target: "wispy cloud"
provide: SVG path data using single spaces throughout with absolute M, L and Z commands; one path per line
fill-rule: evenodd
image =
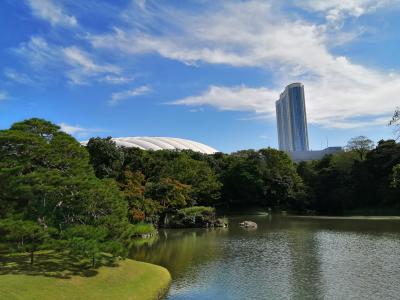
M 26 85 L 32 85 L 34 82 L 34 80 L 28 75 L 17 71 L 13 69 L 5 69 L 3 73 L 5 78 L 10 81 L 13 82 Z
M 127 84 L 135 80 L 136 76 L 128 76 L 112 75 L 108 75 L 101 78 L 99 78 L 99 82 L 103 82 L 116 85 L 122 85 Z
M 270 88 L 260 88 L 211 86 L 200 94 L 174 101 L 175 104 L 188 105 L 210 105 L 222 110 L 252 111 L 259 115 L 274 116 L 274 102 L 285 85 L 293 81 L 301 81 L 305 84 L 309 121 L 326 127 L 347 128 L 381 124 L 381 118 L 391 114 L 398 101 L 400 90 L 400 75 L 382 72 L 353 62 L 347 57 L 335 55 L 329 48 L 332 36 L 343 32 L 328 30 L 326 24 L 317 25 L 300 18 L 295 19 L 287 17 L 268 1 L 246 1 L 244 2 L 220 2 L 195 14 L 167 6 L 158 7 L 151 6 L 150 10 L 144 11 L 147 19 L 139 25 L 135 23 L 114 29 L 114 32 L 90 37 L 93 47 L 120 51 L 129 55 L 137 55 L 143 53 L 157 53 L 161 56 L 188 64 L 224 64 L 236 67 L 246 66 L 264 69 L 273 74 L 275 84 Z M 358 16 L 379 7 L 389 1 L 360 1 L 358 7 L 356 1 L 348 1 L 355 5 L 341 6 L 339 1 L 329 1 L 330 6 L 324 6 L 322 1 L 311 2 L 310 9 L 325 11 L 333 16 L 335 8 L 348 16 Z M 165 24 L 155 33 L 142 27 L 153 28 L 155 24 Z M 367 121 L 361 121 L 360 117 L 365 117 Z
M 380 125 L 393 111 L 400 93 L 400 74 L 382 71 L 354 62 L 348 57 L 337 55 L 331 48 L 353 41 L 362 33 L 362 29 L 343 31 L 343 26 L 331 26 L 349 18 L 357 18 L 386 7 L 400 8 L 399 0 L 306 0 L 302 1 L 286 0 L 278 3 L 272 0 L 258 1 L 202 1 L 195 13 L 166 3 L 149 1 L 132 1 L 132 6 L 121 12 L 119 21 L 115 20 L 111 31 L 93 34 L 88 30 L 85 36 L 92 45 L 69 46 L 52 44 L 42 37 L 33 37 L 16 50 L 36 70 L 40 69 L 44 72 L 62 73 L 70 84 L 103 83 L 121 85 L 130 83 L 134 78 L 124 72 L 124 65 L 109 64 L 101 55 L 105 53 L 114 58 L 128 58 L 148 54 L 157 54 L 162 57 L 178 61 L 188 65 L 221 64 L 238 68 L 245 67 L 259 68 L 271 74 L 273 79 L 270 87 L 226 86 L 214 84 L 197 94 L 172 102 L 178 105 L 198 106 L 207 105 L 223 110 L 247 111 L 253 113 L 255 118 L 274 118 L 274 102 L 285 85 L 293 81 L 302 81 L 305 85 L 309 121 L 324 127 L 345 128 Z M 76 18 L 65 10 L 59 2 L 48 0 L 27 0 L 34 14 L 54 25 L 59 25 L 73 29 L 77 24 Z M 151 91 L 147 85 L 138 88 L 112 93 L 109 105 L 115 105 L 127 98 L 142 95 Z M 318 23 L 284 11 L 287 4 L 325 16 L 324 20 Z
M 62 51 L 66 59 L 66 62 L 74 68 L 71 70 L 67 71 L 67 76 L 72 84 L 86 84 L 86 78 L 94 77 L 100 74 L 119 74 L 121 71 L 119 67 L 108 64 L 99 64 L 95 63 L 88 53 L 74 46 L 72 47 L 63 48 Z
M 48 43 L 43 37 L 34 36 L 27 42 L 22 44 L 17 48 L 13 50 L 30 64 L 33 69 L 38 73 L 54 74 L 58 76 L 60 73 L 66 77 L 70 84 L 79 85 L 88 84 L 93 80 L 99 81 L 109 76 L 118 76 L 123 79 L 120 67 L 110 64 L 96 62 L 94 58 L 87 52 L 75 46 L 64 47 Z M 106 82 L 110 82 L 108 79 Z
M 106 132 L 106 130 L 101 129 L 85 128 L 78 125 L 71 125 L 63 122 L 57 125 L 61 126 L 60 127 L 62 131 L 71 135 L 75 136 L 79 138 L 87 137 L 92 134 L 95 133 Z
M 387 7 L 399 6 L 399 2 L 396 0 L 345 0 L 347 1 L 339 0 L 304 0 L 300 1 L 292 1 L 295 5 L 306 9 L 315 12 L 321 12 L 325 14 L 327 20 L 331 22 L 335 22 L 340 21 L 347 17 L 359 17 L 365 14 L 371 13 L 375 11 L 380 8 Z
M 28 42 L 24 42 L 19 45 L 19 47 L 15 48 L 13 51 L 21 57 L 29 64 L 35 69 L 42 69 L 45 67 L 50 69 L 52 67 L 64 62 L 63 56 L 60 52 L 60 47 L 49 45 L 46 40 L 42 37 L 38 36 L 32 36 Z
M 78 23 L 75 17 L 67 13 L 63 7 L 59 3 L 52 0 L 27 0 L 28 4 L 32 10 L 33 15 L 46 21 L 50 22 L 53 26 L 58 25 L 68 27 L 74 27 L 78 25 Z
M 81 68 L 87 72 L 100 73 L 118 73 L 121 71 L 118 67 L 110 65 L 101 65 L 97 64 L 90 58 L 88 54 L 81 50 L 77 47 L 74 46 L 72 47 L 63 48 L 63 52 L 65 56 L 70 64 L 75 65 Z
M 272 137 L 265 135 L 260 135 L 259 138 L 262 139 L 269 139 Z
M 139 87 L 119 92 L 114 93 L 111 95 L 111 99 L 108 101 L 109 105 L 115 105 L 119 103 L 119 102 L 128 98 L 135 97 L 142 95 L 148 94 L 152 89 L 148 86 L 141 86 Z
M 0 101 L 3 101 L 9 99 L 9 97 L 6 91 L 4 91 L 0 90 Z

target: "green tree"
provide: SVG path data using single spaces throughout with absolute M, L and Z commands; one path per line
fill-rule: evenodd
M 396 188 L 400 187 L 400 164 L 398 164 L 393 167 L 393 173 L 392 186 Z
M 123 222 L 126 218 L 127 209 L 126 204 L 113 180 L 99 180 L 94 174 L 93 169 L 89 162 L 88 152 L 72 137 L 61 131 L 59 127 L 47 121 L 39 119 L 30 119 L 13 125 L 10 129 L 0 131 L 0 199 L 0 216 L 4 217 L 11 214 L 20 214 L 23 219 L 39 221 L 45 226 L 53 226 L 61 230 L 71 224 L 99 224 L 106 221 L 116 227 L 109 219 L 119 220 Z
M 125 257 L 127 253 L 122 244 L 116 241 L 106 240 L 109 236 L 109 232 L 106 227 L 96 227 L 88 225 L 77 225 L 69 228 L 61 234 L 65 242 L 61 244 L 63 249 L 69 251 L 69 254 L 77 257 L 90 259 L 93 268 L 100 263 L 104 253 L 112 254 L 115 258 L 119 256 Z
M 191 204 L 214 205 L 220 197 L 221 184 L 216 175 L 209 165 L 204 161 L 200 161 L 190 158 L 187 153 L 183 153 L 170 161 L 160 172 L 160 176 L 164 178 L 170 178 L 190 186 L 191 187 L 190 192 Z
M 145 197 L 145 191 L 146 181 L 145 177 L 141 171 L 124 171 L 120 184 L 120 186 L 124 195 L 127 200 L 129 207 L 129 211 L 128 215 L 131 221 L 134 223 L 140 222 L 145 220 L 156 224 L 158 220 L 158 216 L 162 210 L 161 203 Z
M 182 183 L 176 180 L 169 178 L 163 178 L 158 182 L 147 182 L 146 187 L 145 194 L 146 198 L 155 200 L 159 202 L 163 208 L 168 209 L 170 208 L 175 209 L 185 207 L 188 203 L 189 199 L 190 186 Z
M 354 197 L 359 207 L 380 208 L 393 208 L 400 205 L 399 200 L 399 189 L 393 189 L 391 185 L 393 178 L 393 168 L 400 163 L 400 145 L 393 140 L 382 140 L 378 142 L 377 147 L 368 153 L 365 160 L 362 162 L 354 165 L 353 176 L 355 190 Z
M 400 138 L 400 107 L 397 107 L 393 115 L 393 116 L 388 125 L 394 127 L 395 136 L 396 139 Z
M 374 144 L 372 140 L 369 139 L 365 136 L 360 136 L 352 138 L 348 142 L 346 148 L 348 151 L 352 151 L 358 154 L 360 159 L 361 160 L 365 159 L 365 155 L 371 150 L 374 148 Z
M 302 190 L 303 186 L 301 178 L 298 175 L 295 166 L 288 156 L 283 152 L 269 148 L 257 151 L 251 150 L 240 151 L 232 154 L 227 168 L 222 172 L 221 177 L 223 185 L 223 198 L 233 205 L 259 205 L 263 206 L 284 208 L 294 204 L 294 200 Z
M 90 155 L 90 161 L 94 168 L 96 176 L 100 178 L 104 178 L 107 177 L 112 178 L 116 178 L 120 175 L 124 161 L 124 154 L 123 152 L 110 137 L 104 138 L 91 138 L 88 142 L 86 146 Z
M 224 205 L 229 206 L 250 206 L 260 204 L 264 198 L 264 184 L 258 164 L 256 160 L 245 157 L 237 156 L 233 154 L 227 167 L 222 171 L 221 180 L 223 185 L 222 194 Z
M 51 237 L 51 233 L 54 233 L 55 230 L 44 226 L 32 221 L 16 220 L 9 218 L 0 221 L 0 241 L 4 243 L 9 244 L 13 247 L 10 249 L 14 252 L 28 252 L 30 255 L 30 263 L 33 264 L 34 262 L 34 253 L 40 250 L 45 248 L 50 243 Z

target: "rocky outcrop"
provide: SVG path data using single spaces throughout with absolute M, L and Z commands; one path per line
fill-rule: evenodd
M 217 227 L 221 227 L 225 228 L 228 227 L 228 221 L 224 218 L 219 218 L 215 221 L 214 226 Z
M 257 228 L 257 224 L 255 222 L 251 221 L 246 221 L 239 223 L 240 226 L 246 228 Z

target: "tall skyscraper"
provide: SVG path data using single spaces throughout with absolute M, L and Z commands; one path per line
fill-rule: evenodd
M 280 98 L 276 103 L 276 109 L 278 133 L 279 145 L 279 149 L 286 152 L 309 151 L 308 136 L 304 90 L 304 85 L 300 83 L 293 83 L 285 87 L 287 88 L 280 94 Z

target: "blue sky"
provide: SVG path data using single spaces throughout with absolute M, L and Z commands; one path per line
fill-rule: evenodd
M 31 117 L 41 117 L 60 125 L 65 131 L 84 141 L 92 136 L 168 136 L 192 139 L 226 152 L 250 148 L 277 147 L 277 140 L 274 102 L 287 83 L 302 81 L 305 87 L 310 146 L 314 149 L 345 144 L 352 136 L 365 135 L 376 141 L 393 137 L 391 128 L 386 126 L 395 108 L 400 105 L 400 0 L 328 0 L 200 1 L 60 0 L 2 0 L 0 6 L 0 128 L 8 128 L 12 123 Z

